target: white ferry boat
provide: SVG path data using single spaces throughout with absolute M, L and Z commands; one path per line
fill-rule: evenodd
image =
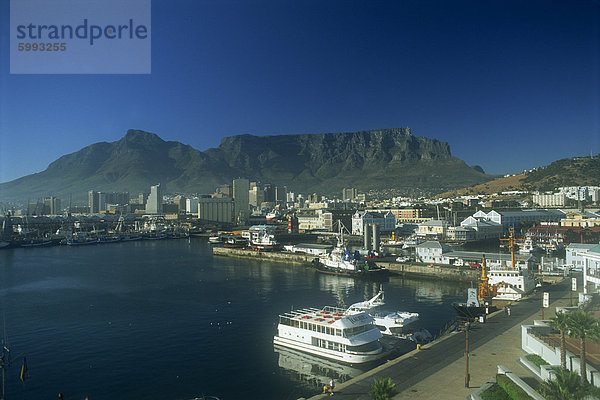
M 344 309 L 326 306 L 322 309 L 308 308 L 292 311 L 279 316 L 278 333 L 273 339 L 274 344 L 316 355 L 330 359 L 351 364 L 358 364 L 376 360 L 384 355 L 383 347 L 379 340 L 383 335 L 376 326 L 372 317 L 368 314 L 363 312 L 352 315 L 347 315 Z
M 410 332 L 408 326 L 419 320 L 419 313 L 399 311 L 391 312 L 375 311 L 374 309 L 384 305 L 384 293 L 381 289 L 374 297 L 366 301 L 356 303 L 350 306 L 346 312 L 348 315 L 352 315 L 363 312 L 366 312 L 374 318 L 375 324 L 383 334 L 398 337 L 407 337 Z

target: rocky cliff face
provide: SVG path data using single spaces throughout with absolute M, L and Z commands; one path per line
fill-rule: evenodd
M 160 182 L 171 192 L 195 193 L 212 192 L 217 184 L 230 183 L 232 178 L 242 176 L 254 180 L 283 185 L 296 192 L 314 192 L 337 193 L 342 187 L 356 187 L 363 191 L 371 189 L 400 189 L 417 188 L 433 191 L 465 186 L 491 179 L 481 171 L 469 167 L 462 161 L 452 156 L 448 144 L 437 140 L 413 136 L 408 128 L 396 128 L 345 133 L 336 133 L 266 136 L 241 135 L 224 138 L 219 147 L 202 152 L 177 142 L 167 142 L 154 134 L 131 129 L 121 140 L 111 143 L 97 143 L 72 154 L 61 157 L 42 172 L 0 185 L 2 200 L 43 196 L 51 193 L 57 196 L 67 196 L 71 194 L 76 198 L 84 198 L 87 190 L 146 192 L 150 185 Z

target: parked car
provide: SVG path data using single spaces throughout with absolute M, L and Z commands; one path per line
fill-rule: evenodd
M 398 262 L 406 262 L 410 261 L 410 258 L 406 256 L 399 256 L 401 257 L 397 257 L 396 260 Z

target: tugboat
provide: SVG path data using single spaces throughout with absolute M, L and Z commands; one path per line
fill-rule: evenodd
M 496 295 L 497 291 L 496 285 L 489 285 L 489 278 L 487 277 L 485 256 L 483 257 L 481 273 L 477 289 L 473 288 L 469 288 L 468 291 L 467 301 L 463 303 L 453 303 L 452 305 L 460 318 L 474 319 L 480 316 L 485 315 L 497 310 L 497 307 L 492 305 L 492 298 Z
M 226 248 L 243 248 L 247 246 L 248 245 L 248 241 L 246 239 L 240 238 L 234 236 L 230 236 L 225 241 L 223 246 Z
M 329 274 L 347 276 L 370 276 L 386 274 L 388 270 L 378 266 L 370 260 L 365 259 L 364 261 L 358 259 L 357 255 L 351 255 L 350 250 L 346 248 L 343 237 L 343 233 L 341 231 L 337 236 L 337 244 L 330 254 L 313 259 L 313 263 L 318 272 Z

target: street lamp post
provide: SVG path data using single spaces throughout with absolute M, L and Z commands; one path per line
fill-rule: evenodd
M 468 321 L 465 325 L 466 341 L 466 353 L 465 351 L 466 359 L 465 380 L 465 388 L 469 388 L 470 375 L 469 374 L 469 336 L 470 324 Z

